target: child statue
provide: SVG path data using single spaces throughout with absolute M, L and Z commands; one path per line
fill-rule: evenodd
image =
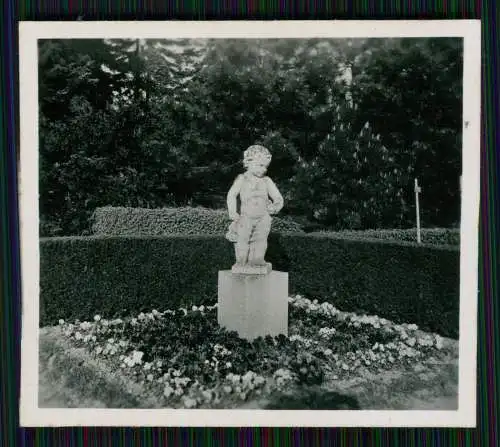
M 270 178 L 264 175 L 271 161 L 271 154 L 265 147 L 258 145 L 251 145 L 244 153 L 243 164 L 246 170 L 245 174 L 240 174 L 235 180 L 227 195 L 227 202 L 229 217 L 232 221 L 225 238 L 235 243 L 235 253 L 236 261 L 231 271 L 245 273 L 269 273 L 272 264 L 266 262 L 264 258 L 267 248 L 267 240 L 271 226 L 271 215 L 279 212 L 283 206 L 283 198 L 276 186 Z M 237 212 L 237 196 L 240 196 L 240 213 Z

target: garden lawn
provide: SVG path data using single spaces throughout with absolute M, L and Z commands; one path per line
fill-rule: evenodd
M 327 302 L 321 304 L 297 296 L 289 299 L 289 335 L 285 336 L 259 338 L 250 343 L 219 327 L 217 323 L 217 306 L 204 306 L 160 312 L 156 310 L 122 319 L 106 320 L 97 314 L 91 322 L 60 322 L 59 326 L 40 330 L 40 383 L 39 406 L 134 408 L 253 408 L 288 409 L 457 409 L 458 387 L 458 346 L 456 341 L 420 331 L 416 325 L 408 324 L 399 325 L 375 316 L 363 316 L 340 311 Z M 57 390 L 51 394 L 46 390 Z

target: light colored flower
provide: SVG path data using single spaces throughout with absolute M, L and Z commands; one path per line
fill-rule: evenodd
M 143 352 L 139 351 L 133 351 L 132 354 L 132 360 L 134 364 L 138 364 L 142 363 Z
M 223 387 L 223 391 L 228 394 L 229 394 L 233 391 L 232 390 L 231 386 L 230 386 L 227 385 Z
M 63 325 L 65 323 L 64 319 L 59 319 L 58 323 L 60 324 L 58 325 Z
M 188 408 L 192 408 L 196 407 L 197 403 L 198 402 L 194 399 L 190 398 L 184 398 L 183 401 L 185 407 Z
M 180 388 L 176 388 L 174 393 L 175 393 L 176 396 L 180 396 L 183 395 L 184 391 L 183 389 L 179 387 Z
M 242 381 L 244 382 L 248 382 L 252 380 L 256 375 L 253 371 L 249 371 L 242 376 Z
M 91 325 L 89 322 L 88 322 L 85 321 L 80 323 L 80 327 L 82 330 L 86 330 L 90 329 Z
M 435 345 L 438 350 L 441 350 L 443 347 L 443 338 L 438 335 L 436 335 L 435 338 Z
M 77 340 L 81 340 L 83 337 L 81 333 L 80 332 L 76 332 L 75 335 L 75 339 Z
M 99 321 L 101 320 L 101 316 L 99 315 L 95 315 L 94 317 L 94 321 L 98 322 Z
M 168 398 L 169 397 L 174 393 L 174 389 L 168 385 L 166 385 L 163 392 L 164 396 Z
M 406 339 L 406 344 L 411 347 L 415 346 L 416 342 L 416 339 L 413 337 Z

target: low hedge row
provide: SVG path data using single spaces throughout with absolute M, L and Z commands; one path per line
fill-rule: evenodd
M 96 313 L 111 317 L 155 309 L 159 310 L 192 304 L 213 303 L 217 298 L 217 274 L 219 270 L 229 269 L 234 260 L 233 246 L 221 236 L 193 236 L 137 237 L 74 237 L 41 239 L 40 313 L 42 326 L 53 324 L 60 319 L 90 319 Z M 275 269 L 289 272 L 289 292 L 331 302 L 342 310 L 373 314 L 400 322 L 414 322 L 423 328 L 456 338 L 458 333 L 459 287 L 459 251 L 457 247 L 420 245 L 401 242 L 345 239 L 329 235 L 271 234 L 267 259 L 272 262 Z
M 198 207 L 162 208 L 152 209 L 116 207 L 102 207 L 95 210 L 92 219 L 92 234 L 97 235 L 120 235 L 125 236 L 136 235 L 162 236 L 179 234 L 188 235 L 209 234 L 218 235 L 225 234 L 230 223 L 227 212 L 223 210 L 216 210 Z M 302 232 L 301 226 L 289 218 L 273 217 L 271 232 Z
M 410 229 L 391 229 L 369 230 L 356 231 L 352 230 L 347 230 L 336 232 L 320 231 L 312 233 L 314 234 L 331 234 L 350 239 L 363 239 L 368 238 L 412 242 L 417 242 L 417 228 Z M 434 228 L 425 228 L 421 230 L 421 239 L 422 243 L 441 245 L 460 245 L 460 229 Z

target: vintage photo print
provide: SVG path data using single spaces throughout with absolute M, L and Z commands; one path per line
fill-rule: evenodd
M 323 426 L 474 427 L 476 422 L 476 357 L 480 131 L 480 21 L 452 21 L 30 22 L 20 22 L 20 207 L 22 262 L 22 349 L 20 414 L 22 426 Z

